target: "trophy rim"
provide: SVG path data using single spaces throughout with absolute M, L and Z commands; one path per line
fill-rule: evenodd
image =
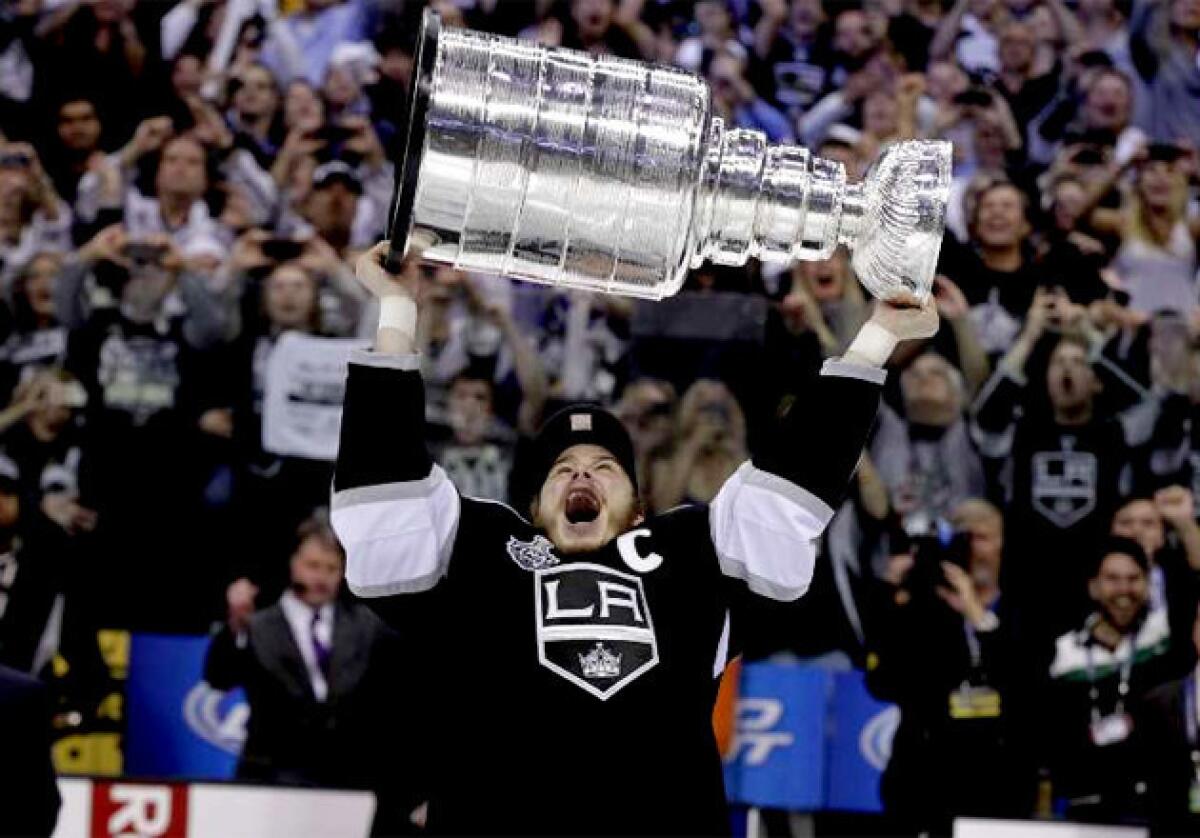
M 413 214 L 427 130 L 426 122 L 431 95 L 433 71 L 435 67 L 442 24 L 440 17 L 433 9 L 426 9 L 423 14 L 421 29 L 417 41 L 417 54 L 410 86 L 410 108 L 403 157 L 395 169 L 395 202 L 391 212 L 389 261 L 396 266 L 405 255 L 413 223 Z

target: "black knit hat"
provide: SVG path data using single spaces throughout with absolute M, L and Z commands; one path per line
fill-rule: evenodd
M 579 404 L 566 407 L 556 413 L 545 422 L 534 441 L 531 460 L 531 488 L 536 495 L 557 458 L 567 449 L 575 445 L 590 444 L 599 446 L 610 452 L 625 471 L 632 483 L 635 496 L 637 492 L 636 462 L 631 438 L 619 419 L 608 411 L 594 405 Z

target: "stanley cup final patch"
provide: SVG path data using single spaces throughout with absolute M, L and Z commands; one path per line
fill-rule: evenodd
M 600 699 L 605 700 L 658 664 L 657 641 L 641 578 L 596 564 L 580 563 L 538 570 L 535 578 L 539 661 L 545 667 Z
M 508 554 L 518 566 L 527 571 L 535 571 L 559 564 L 559 558 L 553 554 L 553 543 L 541 535 L 536 535 L 531 542 L 520 541 L 515 536 L 510 536 L 506 546 Z

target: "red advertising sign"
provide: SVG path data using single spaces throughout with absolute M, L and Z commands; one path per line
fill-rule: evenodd
M 188 787 L 183 785 L 113 782 L 98 782 L 93 785 L 90 838 L 186 838 L 188 819 Z

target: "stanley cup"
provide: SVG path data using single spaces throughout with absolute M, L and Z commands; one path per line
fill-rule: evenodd
M 561 49 L 471 31 L 442 27 L 434 13 L 426 12 L 414 71 L 412 112 L 403 164 L 399 167 L 391 221 L 393 256 L 420 240 L 425 259 L 463 269 L 600 292 L 658 300 L 679 291 L 689 270 L 707 261 L 740 267 L 751 257 L 773 262 L 828 259 L 840 243 L 851 249 L 854 272 L 874 296 L 885 300 L 906 292 L 924 301 L 929 295 L 943 232 L 951 169 L 951 145 L 943 142 L 901 142 L 888 147 L 863 183 L 848 184 L 843 166 L 796 146 L 769 145 L 761 131 L 727 128 L 711 114 L 709 89 L 702 79 L 680 70 Z

